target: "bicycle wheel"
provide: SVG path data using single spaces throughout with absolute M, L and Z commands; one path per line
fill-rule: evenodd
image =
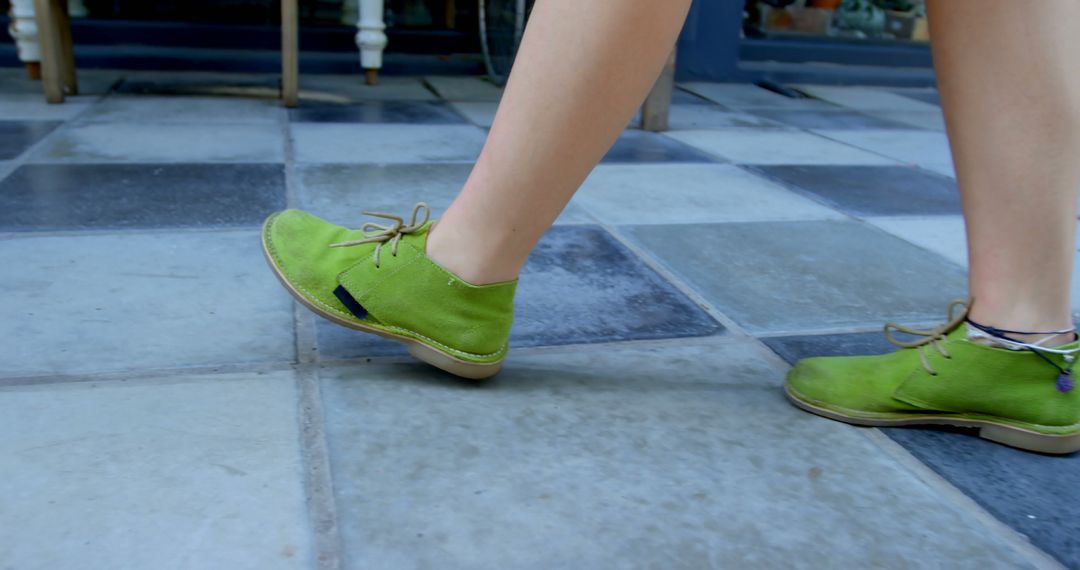
M 488 75 L 494 83 L 501 86 L 505 84 L 522 37 L 528 13 L 534 3 L 530 0 L 478 0 L 479 23 L 481 46 Z

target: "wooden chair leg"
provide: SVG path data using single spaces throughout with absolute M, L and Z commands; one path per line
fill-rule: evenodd
M 53 0 L 58 30 L 60 53 L 61 76 L 67 95 L 78 95 L 78 88 L 72 41 L 71 26 L 68 11 L 68 4 L 66 0 Z
M 644 102 L 641 109 L 641 120 L 640 125 L 642 130 L 656 132 L 668 130 L 670 106 L 674 88 L 675 54 L 673 50 L 656 83 Z
M 46 102 L 51 103 L 60 103 L 64 102 L 63 73 L 61 63 L 61 49 L 54 0 L 34 0 L 35 9 L 41 53 L 41 63 L 42 79 Z
M 282 97 L 283 105 L 287 107 L 295 107 L 298 103 L 299 80 L 298 75 L 298 0 L 282 0 Z

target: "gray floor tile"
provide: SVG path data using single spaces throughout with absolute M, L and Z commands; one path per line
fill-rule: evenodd
M 847 130 L 870 129 L 900 129 L 909 128 L 907 124 L 896 122 L 875 116 L 847 110 L 826 111 L 816 110 L 762 109 L 756 109 L 752 113 L 794 127 L 808 129 L 832 129 Z
M 669 113 L 669 129 L 674 130 L 714 128 L 741 127 L 755 128 L 766 127 L 782 127 L 783 125 L 754 114 L 727 110 L 723 106 L 708 104 L 672 104 Z
M 731 128 L 727 129 L 671 131 L 665 135 L 714 155 L 737 163 L 752 164 L 896 164 L 896 161 L 812 134 L 795 130 Z
M 1024 568 L 1026 563 L 953 507 L 855 429 L 802 413 L 785 402 L 778 388 L 782 375 L 753 344 L 691 341 L 654 347 L 640 345 L 512 356 L 503 372 L 489 383 L 467 385 L 421 366 L 399 365 L 333 367 L 322 370 L 335 494 L 347 568 L 437 567 L 442 568 L 835 568 L 948 566 L 974 568 Z
M 122 162 L 135 163 L 158 162 L 180 163 L 201 162 L 251 162 L 262 163 L 283 161 L 283 138 L 280 126 L 267 124 L 190 124 L 182 123 L 160 124 L 116 122 L 77 124 L 51 138 L 32 158 L 36 162 Z
M 0 267 L 18 267 L 20 271 L 0 272 L 0 338 L 5 339 L 0 355 L 0 375 L 70 374 L 79 372 L 208 365 L 227 363 L 291 361 L 294 355 L 291 300 L 265 267 L 257 230 L 224 232 L 173 232 L 0 239 Z
M 946 133 L 914 130 L 869 130 L 855 131 L 833 130 L 817 130 L 818 134 L 861 148 L 887 156 L 906 163 L 915 165 L 946 176 L 955 177 L 948 141 Z
M 838 213 L 799 196 L 763 178 L 732 165 L 696 164 L 614 164 L 600 166 L 592 172 L 574 199 L 597 219 L 610 224 L 649 224 L 815 219 L 840 218 Z
M 935 317 L 947 300 L 965 296 L 965 274 L 960 268 L 917 247 L 861 223 L 831 221 L 810 221 L 627 227 L 627 231 L 650 252 L 697 288 L 715 307 L 752 332 L 807 331 L 853 326 L 875 326 L 887 320 L 920 322 Z
M 0 93 L 11 94 L 30 94 L 38 96 L 44 102 L 43 82 L 29 79 L 24 68 L 20 66 L 16 68 L 0 68 Z M 109 91 L 113 86 L 119 82 L 124 72 L 112 70 L 78 69 L 77 74 L 78 85 L 81 96 L 90 95 L 100 95 Z M 68 97 L 68 101 L 73 99 Z
M 285 190 L 283 166 L 275 164 L 27 164 L 0 182 L 0 231 L 213 226 L 258 226 L 271 212 L 285 208 Z
M 433 101 L 438 99 L 436 95 L 424 85 L 423 80 L 417 77 L 380 76 L 377 85 L 367 85 L 363 76 L 359 74 L 349 75 L 302 74 L 300 78 L 301 101 L 314 101 L 332 103 L 343 103 L 353 101 L 377 101 L 382 100 L 405 101 Z
M 1028 453 L 985 441 L 969 431 L 933 429 L 882 429 L 891 437 L 1002 521 L 1008 524 L 1068 567 L 1080 567 L 1080 506 L 1068 475 L 1080 469 L 1080 454 L 1063 457 L 1052 457 Z M 870 334 L 830 335 L 771 339 L 764 341 L 790 362 L 809 356 L 824 356 L 878 354 L 895 350 L 879 333 Z
M 497 111 L 498 103 L 491 101 L 459 101 L 449 103 L 452 108 L 460 114 L 464 116 L 468 121 L 478 126 L 486 128 L 491 128 Z
M 711 156 L 691 146 L 656 133 L 633 130 L 627 130 L 622 133 L 608 152 L 602 159 L 601 163 L 669 162 L 691 163 L 712 162 L 718 162 L 717 158 Z
M 65 120 L 73 117 L 86 110 L 97 98 L 96 96 L 84 96 L 68 97 L 63 105 L 48 104 L 41 93 L 9 93 L 0 89 L 0 120 Z
M 918 111 L 896 110 L 879 110 L 872 113 L 877 117 L 900 123 L 920 129 L 944 132 L 946 128 L 944 116 L 941 111 Z
M 444 103 L 424 101 L 369 101 L 350 105 L 338 105 L 315 103 L 302 103 L 300 107 L 289 110 L 290 120 L 294 122 L 354 123 L 394 123 L 417 124 L 464 124 L 465 120 Z
M 219 96 L 230 96 L 244 98 L 260 98 L 270 100 L 278 100 L 280 96 L 280 74 L 227 72 L 141 71 L 123 72 L 123 80 L 115 88 L 116 93 L 146 95 Z
M 720 104 L 736 109 L 765 108 L 819 110 L 836 109 L 834 105 L 812 98 L 790 98 L 772 91 L 750 84 L 695 82 L 679 83 L 682 88 L 690 92 Z
M 473 162 L 479 154 L 486 137 L 485 131 L 475 126 L 463 125 L 343 124 L 309 123 L 293 123 L 291 127 L 298 161 L 311 163 L 389 163 L 458 162 Z
M 931 88 L 923 89 L 914 88 L 910 89 L 896 89 L 893 92 L 899 95 L 915 99 L 922 102 L 940 106 L 941 104 L 939 93 L 936 89 Z
M 276 124 L 281 120 L 282 110 L 279 102 L 264 99 L 229 97 L 193 97 L 129 95 L 113 95 L 93 106 L 88 112 L 79 117 L 80 122 L 172 123 L 211 124 Z
M 499 101 L 503 90 L 483 77 L 465 76 L 429 76 L 424 78 L 424 82 L 439 95 L 442 99 L 450 101 Z
M 16 121 L 0 120 L 0 160 L 8 160 L 17 158 L 31 146 L 41 140 L 61 124 L 53 121 Z
M 848 108 L 866 111 L 881 110 L 896 110 L 929 111 L 936 110 L 937 106 L 910 97 L 898 95 L 883 88 L 816 85 L 799 85 L 798 89 L 814 97 Z
M 601 229 L 590 226 L 560 226 L 554 228 L 543 238 L 525 266 L 518 289 L 511 345 L 519 347 L 710 335 L 720 331 L 721 327 L 695 304 L 636 258 Z M 324 322 L 319 325 L 320 351 L 324 358 L 348 358 L 405 353 L 397 344 L 369 335 L 352 331 Z
M 5 501 L 0 516 L 5 538 L 0 543 L 0 558 L 8 568 L 172 568 L 196 570 L 222 568 L 308 568 L 311 551 L 299 452 L 294 383 L 289 372 L 260 375 L 181 376 L 147 381 L 116 381 L 0 388 L 0 467 L 4 474 L 0 489 Z
M 961 216 L 936 216 L 912 218 L 889 218 L 883 217 L 867 219 L 869 222 L 892 234 L 942 256 L 960 266 L 967 267 L 967 248 L 964 222 Z M 1076 250 L 1071 281 L 1071 296 L 1074 316 L 1080 320 L 1080 233 L 1077 234 Z
M 957 214 L 961 212 L 959 194 L 953 179 L 905 166 L 762 165 L 754 167 L 754 171 L 762 173 L 772 179 L 804 192 L 837 209 L 856 216 L 897 215 L 926 215 Z
M 472 168 L 472 164 L 315 164 L 298 167 L 302 187 L 301 196 L 302 207 L 334 223 L 351 227 L 359 227 L 363 218 L 362 211 L 396 212 L 407 213 L 416 202 L 425 202 L 431 207 L 433 217 L 437 217 L 447 208 L 463 186 Z M 578 206 L 571 203 L 555 223 L 588 223 L 594 220 Z

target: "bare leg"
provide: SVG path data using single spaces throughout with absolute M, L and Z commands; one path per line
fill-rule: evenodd
M 970 292 L 975 301 L 971 318 L 977 322 L 1001 328 L 1029 331 L 1061 330 L 1071 327 L 1070 282 L 1073 261 L 1077 195 L 1080 184 L 1080 40 L 1074 26 L 1080 19 L 1080 3 L 1073 0 L 1045 0 L 1036 4 L 1006 0 L 932 0 L 928 3 L 935 63 L 964 208 L 969 244 Z
M 689 0 L 624 0 L 616 1 L 538 0 L 530 19 L 519 54 L 486 144 L 466 184 L 433 231 L 428 244 L 428 255 L 463 279 L 479 284 L 515 279 L 530 252 L 625 126 L 655 81 L 673 45 L 689 7 Z

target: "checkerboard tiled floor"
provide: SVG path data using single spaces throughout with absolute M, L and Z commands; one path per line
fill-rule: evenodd
M 1080 497 L 1072 483 L 1080 458 L 1034 457 L 955 432 L 857 429 L 800 413 L 785 403 L 778 389 L 788 361 L 810 354 L 853 354 L 888 350 L 876 330 L 885 319 L 930 324 L 965 287 L 962 222 L 934 91 L 801 86 L 815 98 L 790 99 L 751 85 L 685 84 L 676 96 L 668 134 L 626 131 L 534 254 L 523 276 L 511 356 L 504 374 L 482 385 L 464 384 L 409 361 L 397 346 L 329 325 L 295 306 L 263 265 L 256 228 L 267 212 L 301 206 L 341 223 L 359 225 L 361 209 L 406 211 L 418 199 L 445 209 L 479 151 L 500 96 L 498 88 L 469 77 L 392 78 L 372 89 L 346 77 L 305 77 L 305 103 L 289 112 L 275 104 L 272 76 L 85 72 L 86 95 L 47 107 L 18 70 L 0 70 L 0 501 L 1 568 L 917 568 L 1005 568 L 1080 565 Z

